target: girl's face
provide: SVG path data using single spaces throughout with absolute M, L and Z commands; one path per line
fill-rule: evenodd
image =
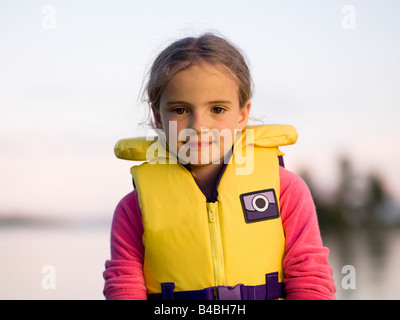
M 249 100 L 241 109 L 239 103 L 239 86 L 233 77 L 210 64 L 203 63 L 193 65 L 175 74 L 170 80 L 161 96 L 159 110 L 153 109 L 156 127 L 165 131 L 168 146 L 175 145 L 177 151 L 184 150 L 190 150 L 190 163 L 196 165 L 202 165 L 221 160 L 232 146 L 235 129 L 244 129 L 247 123 L 251 104 Z M 172 125 L 176 125 L 178 135 L 170 134 L 170 130 L 174 130 Z M 222 135 L 209 134 L 217 131 Z

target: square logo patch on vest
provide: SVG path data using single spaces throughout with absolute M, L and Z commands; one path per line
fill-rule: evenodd
M 279 217 L 279 210 L 274 189 L 265 189 L 267 190 L 262 190 L 239 195 L 246 223 L 251 223 L 265 220 L 274 219 Z

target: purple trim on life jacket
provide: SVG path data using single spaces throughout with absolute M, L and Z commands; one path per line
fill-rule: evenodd
M 227 164 L 224 164 L 220 171 L 219 175 L 217 177 L 213 186 L 212 192 L 211 194 L 211 198 L 209 202 L 213 202 L 217 201 L 218 196 L 218 192 L 217 189 L 219 185 L 220 181 L 222 178 L 224 172 L 227 166 Z
M 211 196 L 209 197 L 202 186 L 201 186 L 197 180 L 193 177 L 197 185 L 202 192 L 206 198 L 206 202 L 216 202 L 218 197 L 218 191 L 217 189 L 219 185 L 220 181 L 229 161 L 232 155 L 233 151 L 233 146 L 230 151 L 224 156 L 224 163 L 220 170 L 220 171 L 215 181 L 211 192 Z M 191 171 L 187 168 L 187 164 L 185 165 L 182 164 L 185 169 L 186 169 L 190 172 Z
M 274 300 L 285 297 L 284 285 L 282 282 L 278 282 L 278 272 L 266 274 L 266 284 L 255 286 L 246 286 L 242 284 L 239 284 L 234 287 L 226 286 L 218 286 L 210 287 L 200 290 L 181 291 L 173 292 L 174 287 L 174 283 L 161 283 L 162 292 L 158 294 L 147 294 L 149 300 Z
M 278 272 L 276 272 L 272 273 L 266 274 L 266 300 L 276 300 L 280 298 L 279 289 L 280 291 L 280 285 L 278 277 Z
M 262 285 L 260 286 L 247 286 L 243 288 L 242 289 L 242 300 L 266 300 L 266 285 Z M 284 297 L 283 290 L 283 282 L 282 284 L 282 288 L 281 292 L 282 297 Z
M 161 296 L 161 300 L 174 300 L 174 292 L 175 286 L 174 282 L 170 282 L 166 283 L 161 283 L 161 290 L 162 288 Z
M 223 174 L 227 166 L 227 164 L 224 164 L 221 169 L 214 183 L 211 194 L 211 197 L 208 196 L 204 189 L 199 183 L 193 175 L 192 176 L 197 185 L 206 198 L 206 202 L 216 202 L 218 197 L 218 191 L 217 189 Z M 190 172 L 188 168 L 185 165 L 184 168 Z
M 281 167 L 285 167 L 284 163 L 283 156 L 278 156 L 279 164 Z
M 234 287 L 224 286 L 220 286 L 216 287 L 216 289 L 218 300 L 242 300 L 242 294 L 241 290 L 244 286 L 243 284 L 239 284 Z

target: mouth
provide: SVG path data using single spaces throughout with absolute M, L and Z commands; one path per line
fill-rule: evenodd
M 196 142 L 188 142 L 184 144 L 190 148 L 205 148 L 211 146 L 213 142 L 207 141 L 200 141 Z

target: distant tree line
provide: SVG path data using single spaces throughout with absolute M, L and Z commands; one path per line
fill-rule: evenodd
M 396 224 L 400 221 L 395 221 L 392 216 L 393 208 L 391 205 L 391 198 L 385 188 L 384 178 L 376 172 L 371 172 L 361 177 L 355 174 L 351 163 L 349 159 L 344 157 L 339 160 L 339 175 L 338 183 L 334 191 L 327 197 L 321 196 L 307 171 L 300 174 L 309 187 L 314 199 L 315 204 L 321 229 L 328 229 L 361 228 L 374 228 Z

